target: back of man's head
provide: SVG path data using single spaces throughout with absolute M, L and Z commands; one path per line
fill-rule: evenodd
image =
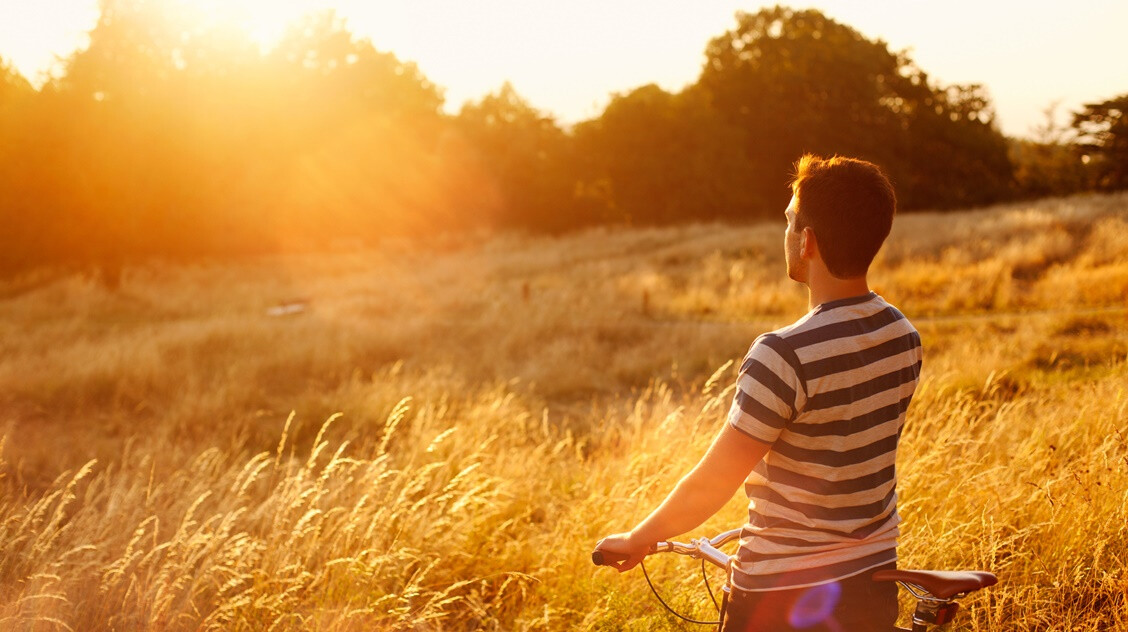
M 797 204 L 796 216 L 798 229 L 809 227 L 813 229 L 820 254 L 830 273 L 839 278 L 855 278 L 865 275 L 870 265 L 890 231 L 896 205 L 895 193 L 888 179 L 877 165 L 863 160 L 839 157 L 825 159 L 808 154 L 803 156 L 795 165 L 795 175 L 791 185 Z

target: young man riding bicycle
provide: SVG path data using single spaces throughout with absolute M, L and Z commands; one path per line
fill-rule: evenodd
M 900 431 L 921 370 L 921 347 L 918 332 L 900 312 L 868 288 L 867 271 L 890 230 L 895 210 L 895 192 L 885 175 L 871 162 L 837 157 L 826 160 L 807 155 L 797 163 L 784 240 L 788 277 L 808 287 L 810 311 L 793 325 L 757 337 L 741 365 L 734 399 L 725 425 L 698 464 L 675 487 L 661 505 L 629 532 L 607 536 L 596 549 L 630 556 L 615 567 L 622 572 L 637 565 L 655 542 L 692 530 L 721 508 L 742 485 L 749 496 L 749 515 L 731 571 L 732 595 L 725 616 L 725 631 L 830 630 L 855 632 L 892 629 L 897 616 L 897 592 L 893 582 L 871 582 L 873 571 L 895 568 L 899 518 L 896 509 L 895 455 Z M 812 602 L 827 604 L 813 620 L 801 605 Z

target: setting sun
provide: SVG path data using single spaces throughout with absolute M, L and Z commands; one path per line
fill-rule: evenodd
M 307 14 L 317 8 L 317 3 L 307 0 L 175 0 L 192 8 L 199 19 L 209 21 L 216 25 L 232 27 L 242 32 L 263 51 L 268 50 L 277 44 L 288 28 Z

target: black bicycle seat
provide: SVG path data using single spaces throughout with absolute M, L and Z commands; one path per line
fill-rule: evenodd
M 998 579 L 994 574 L 983 571 L 943 571 L 894 569 L 877 571 L 872 576 L 873 581 L 896 581 L 915 585 L 923 589 L 938 599 L 946 599 L 962 593 L 969 593 L 996 584 Z

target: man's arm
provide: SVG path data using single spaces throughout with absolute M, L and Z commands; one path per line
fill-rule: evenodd
M 645 519 L 629 532 L 607 536 L 596 545 L 599 550 L 631 555 L 629 559 L 614 566 L 621 572 L 631 569 L 640 562 L 654 543 L 689 531 L 701 524 L 724 506 L 739 489 L 751 471 L 770 449 L 770 445 L 751 437 L 726 423 L 698 464 L 680 481 L 661 504 Z

